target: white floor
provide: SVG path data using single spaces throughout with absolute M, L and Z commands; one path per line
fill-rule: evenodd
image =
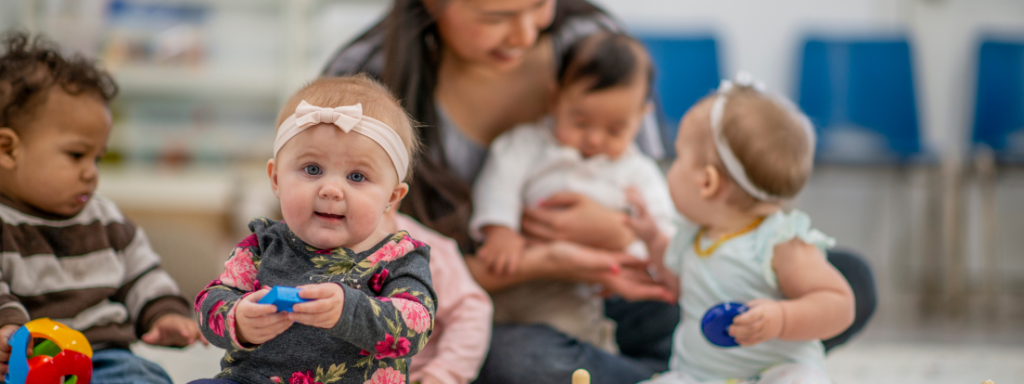
M 827 368 L 829 374 L 836 384 L 869 384 L 980 384 L 986 380 L 992 380 L 997 384 L 1020 383 L 1024 375 L 1024 346 L 990 346 L 978 345 L 970 346 L 942 344 L 903 344 L 864 342 L 855 342 L 849 346 L 832 352 L 828 357 Z
M 862 340 L 858 340 L 831 353 L 828 358 L 827 369 L 831 378 L 838 384 L 980 384 L 985 380 L 992 380 L 997 384 L 1017 384 L 1024 378 L 1024 345 L 1010 346 L 965 345 L 917 343 L 890 343 Z M 185 383 L 196 378 L 211 377 L 219 371 L 219 360 L 222 355 L 221 350 L 211 347 L 194 346 L 184 350 L 137 346 L 134 350 L 138 354 L 162 365 L 168 371 L 175 383 Z

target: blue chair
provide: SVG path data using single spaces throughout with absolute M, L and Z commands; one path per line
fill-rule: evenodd
M 995 40 L 984 41 L 981 45 L 978 66 L 977 91 L 972 141 L 975 146 L 986 146 L 993 151 L 998 161 L 1004 163 L 1024 163 L 1024 38 L 1017 41 Z
M 656 100 L 660 99 L 658 106 L 663 121 L 661 133 L 668 151 L 674 154 L 673 147 L 678 131 L 678 125 L 685 112 L 701 98 L 717 89 L 720 79 L 718 50 L 715 38 L 707 35 L 698 36 L 688 35 L 649 35 L 639 37 L 649 51 L 656 69 L 655 90 Z
M 920 138 L 910 45 L 904 37 L 882 39 L 840 38 L 810 38 L 804 43 L 801 62 L 798 103 L 818 129 L 818 161 L 870 164 L 903 163 L 924 153 Z
M 837 234 L 847 245 L 912 259 L 931 256 L 926 252 L 907 254 L 912 244 L 933 244 L 927 234 L 942 233 L 938 220 L 931 220 L 927 213 L 938 211 L 939 169 L 934 157 L 922 144 L 914 77 L 914 68 L 910 44 L 905 36 L 857 36 L 817 35 L 805 39 L 800 46 L 795 100 L 812 121 L 818 133 L 815 175 L 799 204 L 821 223 L 839 225 L 851 232 Z M 924 175 L 923 194 L 913 193 L 917 178 L 910 175 Z M 899 235 L 888 237 L 891 228 L 897 228 Z M 835 194 L 837 185 L 843 187 L 843 194 Z M 916 207 L 924 207 L 923 214 L 916 213 Z M 817 193 L 808 191 L 818 187 Z
M 998 312 L 997 298 L 1001 290 L 995 282 L 1005 279 L 996 245 L 998 235 L 1006 236 L 1007 231 L 1001 231 L 998 224 L 1001 213 L 997 203 L 998 165 L 1024 165 L 1024 36 L 1015 40 L 1003 39 L 988 39 L 982 42 L 979 50 L 977 88 L 972 142 L 974 146 L 974 169 L 981 199 L 980 206 L 980 219 L 984 284 L 981 289 L 987 304 L 986 310 L 991 315 Z M 1010 236 L 1017 231 L 1011 229 Z

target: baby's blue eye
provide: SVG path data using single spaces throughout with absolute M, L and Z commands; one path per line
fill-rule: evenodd
M 317 176 L 315 175 L 320 175 L 322 172 L 321 168 L 318 165 L 313 164 L 305 166 L 304 170 L 308 175 Z
M 356 182 L 361 182 L 366 180 L 365 176 L 363 174 L 356 172 L 352 173 L 348 176 L 349 181 L 350 180 Z

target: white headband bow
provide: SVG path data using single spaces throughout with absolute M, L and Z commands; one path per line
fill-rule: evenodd
M 723 133 L 722 120 L 729 93 L 736 86 L 753 89 L 770 97 L 792 112 L 796 116 L 807 133 L 812 153 L 815 145 L 815 133 L 812 125 L 807 117 L 802 113 L 786 98 L 770 96 L 766 94 L 766 88 L 763 82 L 756 80 L 750 73 L 740 71 L 733 80 L 722 80 L 717 91 L 717 96 L 712 107 L 710 115 L 710 124 L 714 143 L 720 158 L 728 172 L 742 189 L 758 200 L 769 202 L 778 202 L 784 198 L 768 193 L 754 184 L 749 178 L 743 165 L 734 154 Z
M 371 117 L 363 115 L 361 103 L 333 108 L 314 106 L 302 100 L 296 109 L 295 113 L 288 117 L 279 127 L 274 145 L 274 158 L 288 141 L 296 135 L 309 128 L 321 124 L 333 124 L 347 133 L 353 131 L 369 138 L 379 144 L 389 156 L 398 174 L 399 182 L 405 179 L 409 163 L 409 156 L 401 138 L 394 130 L 384 123 Z

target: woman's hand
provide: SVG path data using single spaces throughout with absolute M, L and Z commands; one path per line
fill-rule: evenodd
M 537 207 L 525 209 L 521 224 L 523 233 L 530 237 L 546 241 L 563 240 L 607 250 L 623 250 L 634 240 L 634 234 L 627 224 L 625 213 L 613 211 L 603 207 L 585 195 L 572 192 L 561 192 L 552 196 Z
M 633 257 L 625 254 L 600 250 L 563 241 L 528 245 L 522 254 L 519 265 L 514 272 L 507 275 L 498 275 L 492 272 L 484 261 L 478 257 L 468 256 L 464 259 L 475 280 L 487 291 L 493 293 L 526 282 L 540 279 L 600 283 L 606 273 L 617 273 L 624 265 L 640 262 Z
M 668 303 L 675 303 L 678 299 L 676 294 L 668 287 L 656 281 L 643 269 L 633 266 L 622 269 L 620 273 L 611 274 L 611 273 L 605 275 L 602 280 L 605 289 L 604 294 L 607 296 L 617 295 L 629 301 L 660 301 Z
M 277 312 L 276 306 L 272 304 L 261 304 L 257 302 L 271 290 L 269 286 L 242 298 L 234 308 L 235 314 L 236 329 L 238 341 L 244 344 L 258 345 L 270 340 L 287 330 L 294 322 L 286 312 Z

